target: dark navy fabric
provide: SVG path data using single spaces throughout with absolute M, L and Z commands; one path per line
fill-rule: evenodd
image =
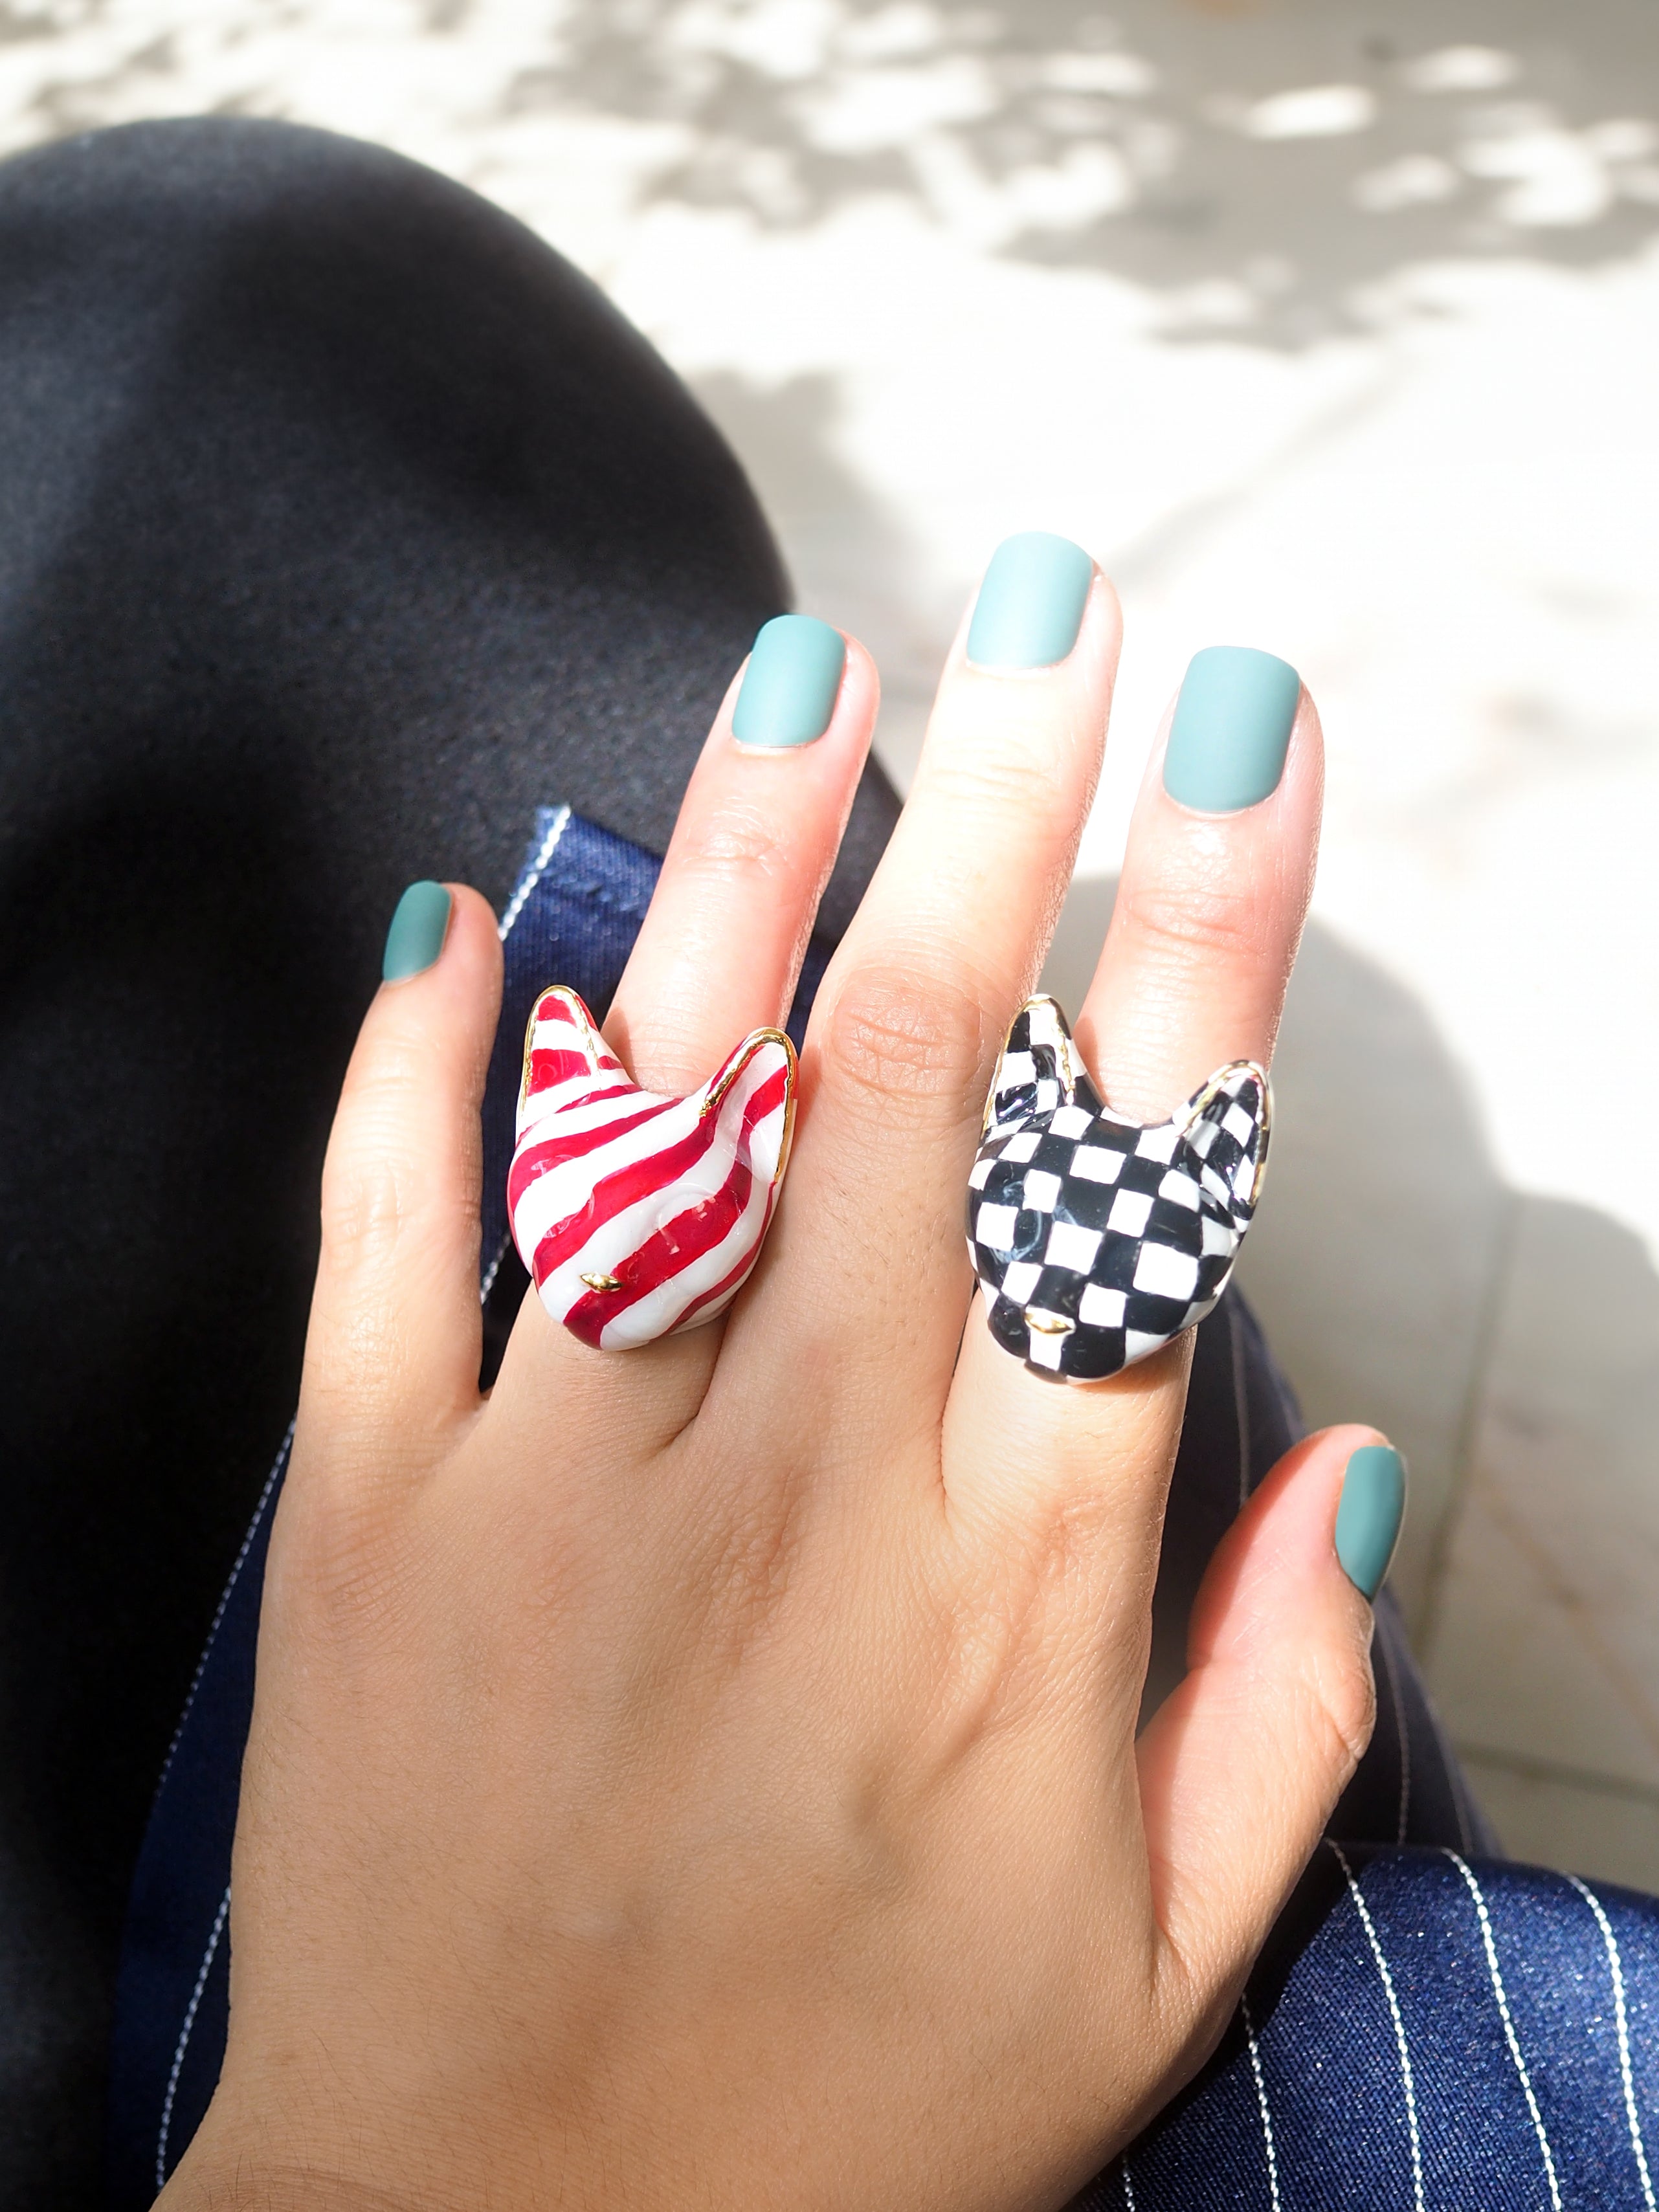
M 1377 1605 L 1378 1729 L 1322 1847 L 1274 1933 L 1231 2032 L 1202 2075 L 1076 2204 L 1203 2212 L 1205 2208 L 1508 2208 L 1655 2204 L 1641 2125 L 1659 2090 L 1659 1903 L 1503 1863 L 1438 1730 L 1390 1596 Z M 159 1790 L 134 1882 L 118 1994 L 110 2107 L 111 2203 L 120 2212 L 149 2206 L 199 2124 L 216 2082 L 227 2030 L 228 1875 L 266 1542 L 288 1451 L 285 1439 L 229 1583 Z M 507 984 L 485 1102 L 484 1270 L 485 1370 L 491 1373 L 527 1282 L 507 1235 L 504 1189 L 525 1026 L 535 994 L 551 980 L 572 983 L 602 1016 L 642 921 L 660 864 L 653 855 L 559 807 L 542 810 L 524 872 L 502 917 Z M 1243 1301 L 1231 1291 L 1199 1332 L 1155 1601 L 1147 1711 L 1181 1678 L 1190 1605 L 1209 1559 L 1242 1504 L 1303 1430 L 1294 1400 Z M 789 1024 L 798 1041 L 828 953 L 815 939 Z
M 1659 1900 L 1555 1873 L 1438 1852 L 1326 1844 L 1316 1856 L 1215 2060 L 1127 2154 L 1074 2200 L 1078 2212 L 1655 2212 L 1652 2131 L 1659 2124 Z
M 486 1277 L 491 1277 L 510 1244 L 505 1187 L 514 1146 L 514 1115 L 528 1018 L 538 991 L 556 980 L 573 986 L 602 1019 L 648 907 L 660 864 L 654 856 L 633 843 L 597 828 L 562 807 L 539 809 L 525 871 L 502 916 L 504 981 L 502 1006 L 486 1087 L 481 1249 Z

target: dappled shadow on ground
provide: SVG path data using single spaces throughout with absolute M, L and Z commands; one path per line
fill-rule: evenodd
M 1026 0 L 1018 9 L 887 0 L 582 0 L 566 15 L 556 58 L 512 87 L 516 107 L 568 103 L 685 125 L 684 151 L 655 174 L 652 197 L 740 206 L 769 225 L 800 225 L 872 193 L 898 197 L 982 250 L 1112 271 L 1158 291 L 1167 331 L 1291 345 L 1368 319 L 1376 289 L 1407 265 L 1442 258 L 1525 256 L 1575 265 L 1631 253 L 1659 226 L 1659 21 L 1640 0 L 1582 0 L 1571 12 L 1540 0 L 1395 0 L 1391 3 L 1121 0 L 1109 18 L 1074 0 Z
M 510 140 L 533 169 L 537 126 L 586 119 L 640 131 L 626 161 L 634 202 L 732 208 L 770 228 L 807 227 L 862 201 L 896 203 L 978 251 L 1113 273 L 1146 289 L 1164 333 L 1293 347 L 1400 310 L 1395 280 L 1428 261 L 1518 257 L 1579 266 L 1629 256 L 1659 228 L 1659 18 L 1644 0 L 1118 0 L 1108 14 L 1078 0 L 384 0 L 371 21 L 321 0 L 249 8 L 244 1 L 0 0 L 0 99 L 10 144 L 145 115 L 204 108 L 289 116 L 427 146 L 434 125 L 443 161 Z

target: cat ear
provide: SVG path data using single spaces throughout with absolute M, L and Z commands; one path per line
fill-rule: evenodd
M 602 1074 L 628 1083 L 627 1072 L 605 1042 L 582 998 L 568 986 L 554 986 L 541 992 L 527 1023 L 517 1117 L 518 1133 L 536 1121 L 550 1101 L 550 1095 L 575 1078 L 591 1079 Z
M 1241 1236 L 1253 1217 L 1265 1169 L 1272 1121 L 1272 1091 L 1266 1069 L 1252 1060 L 1239 1060 L 1218 1070 L 1174 1117 L 1186 1144 L 1200 1165 L 1200 1182 L 1208 1194 L 1227 1208 Z
M 779 1184 L 787 1166 L 793 1135 L 798 1078 L 798 1061 L 794 1045 L 786 1033 L 769 1027 L 751 1032 L 695 1095 L 700 1121 L 714 1117 L 724 1140 L 763 1183 Z
M 1009 1030 L 994 1077 L 984 1119 L 984 1129 L 1054 1112 L 1063 1105 L 1079 1104 L 1092 1114 L 1100 1111 L 1099 1097 L 1079 1055 L 1063 1012 L 1052 997 L 1036 995 L 1025 1003 Z

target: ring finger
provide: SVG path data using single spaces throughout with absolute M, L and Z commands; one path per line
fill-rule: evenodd
M 1076 1042 L 1110 1109 L 1136 1122 L 1159 1123 L 1221 1066 L 1238 1059 L 1268 1064 L 1312 884 L 1323 790 L 1319 720 L 1293 669 L 1274 656 L 1247 648 L 1215 647 L 1194 657 L 1162 744 L 1154 750 L 1136 810 L 1107 942 L 1077 1024 Z M 1103 1384 L 1060 1390 L 1046 1386 L 994 1342 L 986 1327 L 969 1325 L 950 1416 L 990 1446 L 963 1460 L 972 1472 L 953 1488 L 953 1502 L 1003 1518 L 1053 1498 L 1111 1492 L 1112 1509 L 1139 1525 L 1149 1569 L 1184 1394 L 1188 1337 Z M 1135 1482 L 1114 1479 L 1128 1464 L 1142 1470 Z

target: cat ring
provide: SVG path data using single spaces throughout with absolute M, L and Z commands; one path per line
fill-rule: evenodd
M 1267 1157 L 1272 1109 L 1267 1073 L 1250 1060 L 1224 1066 L 1168 1120 L 1144 1127 L 1106 1110 L 1057 1003 L 1041 996 L 1027 1002 L 1011 1028 L 995 1073 L 967 1201 L 969 1250 L 996 1341 L 1036 1372 L 1079 1382 L 1103 1379 L 1144 1358 L 1204 1318 L 1219 1299 L 1257 1203 Z
M 629 1349 L 714 1320 L 726 1310 L 753 1269 L 775 1206 L 790 1149 L 798 1078 L 794 1046 L 780 1030 L 759 1029 L 745 1038 L 700 1089 L 684 1097 L 651 1093 L 631 1081 L 575 991 L 557 986 L 541 993 L 528 1024 L 507 1201 L 515 1244 L 546 1310 L 586 1344 L 606 1350 Z

